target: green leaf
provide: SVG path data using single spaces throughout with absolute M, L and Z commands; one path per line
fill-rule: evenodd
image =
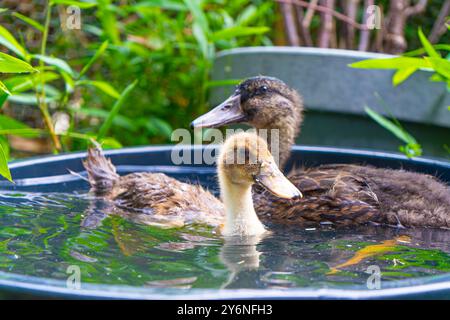
M 201 28 L 205 34 L 209 34 L 209 26 L 207 18 L 201 6 L 200 1 L 192 0 L 184 0 L 184 2 L 193 16 L 194 20 Z
M 0 144 L 0 175 L 1 175 L 5 178 L 11 182 L 13 182 L 12 178 L 7 162 L 7 158 L 4 150 L 2 144 Z
M 236 19 L 236 25 L 242 26 L 246 25 L 252 21 L 253 19 L 257 17 L 258 13 L 257 7 L 253 5 L 249 5 L 240 13 Z
M 134 89 L 138 82 L 136 79 L 134 82 L 127 86 L 121 94 L 119 98 L 114 105 L 109 113 L 109 114 L 105 121 L 101 127 L 97 136 L 100 141 L 104 136 L 105 136 L 109 129 L 115 117 L 119 112 L 121 107 L 124 103 L 133 89 Z
M 203 30 L 198 23 L 194 23 L 192 27 L 192 31 L 194 36 L 198 43 L 201 51 L 203 55 L 203 57 L 208 58 L 209 56 L 209 44 L 206 36 Z
M 7 29 L 0 25 L 0 44 L 3 45 L 12 51 L 20 57 L 20 58 L 25 59 L 27 58 L 28 54 L 24 48 L 19 44 L 13 36 Z
M 429 78 L 430 81 L 435 82 L 444 82 L 447 80 L 444 77 L 437 73 L 433 73 L 435 74 L 432 74 Z
M 8 100 L 14 102 L 18 104 L 31 105 L 39 105 L 35 94 L 11 94 L 13 95 L 9 96 Z M 45 102 L 48 103 L 57 100 L 58 97 L 48 97 L 48 95 L 45 99 Z
M 131 10 L 139 12 L 144 8 L 159 8 L 168 10 L 181 11 L 186 11 L 189 9 L 184 4 L 176 1 L 166 0 L 145 0 L 143 1 L 135 4 L 130 7 Z
M 392 79 L 392 82 L 395 87 L 403 82 L 417 70 L 418 69 L 414 67 L 410 67 L 410 68 L 399 69 L 394 75 Z
M 75 77 L 75 73 L 74 72 L 68 64 L 64 60 L 54 57 L 45 56 L 38 54 L 34 54 L 32 57 L 42 61 L 47 64 L 53 66 L 60 71 L 65 72 L 71 76 L 71 77 Z
M 430 57 L 435 58 L 441 58 L 441 57 L 437 51 L 436 51 L 423 33 L 421 28 L 419 26 L 418 32 L 419 38 L 425 50 Z
M 447 60 L 442 58 L 431 58 L 425 57 L 425 59 L 431 63 L 433 69 L 442 76 L 446 78 L 448 81 L 450 78 L 450 61 Z
M 0 109 L 1 109 L 8 98 L 10 96 L 7 93 L 0 91 Z
M 154 117 L 145 122 L 145 126 L 150 133 L 154 135 L 156 135 L 160 134 L 166 137 L 166 138 L 170 138 L 172 133 L 172 127 L 165 121 L 161 119 Z
M 430 63 L 425 60 L 421 58 L 407 57 L 396 57 L 394 58 L 370 59 L 356 62 L 348 65 L 353 68 L 370 69 L 402 69 L 415 67 L 416 68 L 430 68 Z
M 34 83 L 40 83 L 42 79 L 46 83 L 53 81 L 60 78 L 60 76 L 53 72 L 46 71 L 46 72 L 35 73 L 28 75 L 20 75 L 8 78 L 4 82 L 6 86 L 10 89 L 12 93 L 18 93 L 26 91 L 31 89 L 34 87 Z
M 129 118 L 126 117 L 119 114 L 117 114 L 114 119 L 113 122 L 114 125 L 118 126 L 131 131 L 135 132 L 138 130 L 138 126 L 134 121 Z M 106 119 L 108 117 L 109 113 L 108 111 L 102 109 L 90 108 L 80 108 L 82 109 L 77 109 L 76 112 L 90 116 L 95 117 Z
M 75 85 L 75 81 L 74 80 L 71 76 L 64 72 L 61 72 L 61 74 L 64 80 L 65 84 L 65 91 L 68 93 L 72 93 L 74 89 Z
M 32 19 L 17 12 L 14 12 L 12 15 L 17 18 L 30 25 L 41 32 L 44 32 L 44 26 L 38 22 Z
M 0 81 L 0 90 L 1 90 L 6 93 L 6 94 L 11 95 L 11 93 L 2 81 Z
M 71 0 L 52 0 L 49 2 L 53 5 L 54 4 L 66 5 L 71 6 L 76 6 L 82 9 L 86 9 L 91 8 L 97 6 L 97 3 L 93 2 L 86 2 Z
M 118 27 L 119 24 L 116 17 L 116 13 L 114 10 L 116 7 L 111 4 L 111 0 L 97 0 L 99 7 L 97 11 L 97 14 L 101 22 L 102 28 L 105 35 L 111 40 L 113 44 L 118 45 L 121 43 L 120 34 Z
M 103 148 L 106 149 L 116 149 L 121 148 L 123 147 L 121 143 L 114 138 L 110 137 L 105 137 L 107 138 L 104 138 L 99 141 Z
M 31 66 L 31 65 L 24 61 L 16 58 L 7 54 L 0 52 L 0 72 L 3 73 L 18 73 L 31 72 L 35 72 L 38 71 Z
M 3 115 L 0 114 L 0 129 L 5 130 L 25 129 L 33 129 L 21 122 L 10 117 Z M 29 133 L 25 136 L 30 137 Z M 35 134 L 30 136 L 39 136 Z
M 234 26 L 229 28 L 223 29 L 212 34 L 211 39 L 215 41 L 220 40 L 224 40 L 236 37 L 263 34 L 271 30 L 267 27 L 248 27 Z
M 100 90 L 114 98 L 117 99 L 121 96 L 120 95 L 109 83 L 102 81 L 82 80 L 75 82 L 75 85 L 79 85 L 90 86 L 94 87 Z
M 413 137 L 402 128 L 390 120 L 381 115 L 367 106 L 365 108 L 366 113 L 375 121 L 380 125 L 389 131 L 393 134 L 399 139 L 406 143 L 411 144 L 417 144 L 417 143 L 414 137 Z
M 424 48 L 421 48 L 406 52 L 401 55 L 405 56 L 417 56 L 426 53 L 426 51 Z M 436 50 L 450 51 L 450 45 L 444 44 L 436 44 L 432 47 Z
M 102 43 L 102 44 L 98 49 L 94 55 L 82 69 L 79 75 L 79 77 L 81 77 L 88 71 L 91 66 L 104 52 L 107 48 L 109 43 L 110 42 L 106 41 Z

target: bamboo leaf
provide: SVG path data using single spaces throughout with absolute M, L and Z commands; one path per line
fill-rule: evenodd
M 425 50 L 430 57 L 435 58 L 441 58 L 440 54 L 436 51 L 423 33 L 421 28 L 419 26 L 418 32 L 419 38 Z
M 16 58 L 7 54 L 0 52 L 0 73 L 22 73 L 35 72 L 38 71 L 31 66 L 31 65 L 24 61 Z
M 365 108 L 366 113 L 375 121 L 380 125 L 389 131 L 393 134 L 399 139 L 408 144 L 417 144 L 417 143 L 414 137 L 413 137 L 402 128 L 400 127 L 390 120 L 373 110 L 367 106 Z
M 208 21 L 199 1 L 193 0 L 184 0 L 184 2 L 193 16 L 194 20 L 201 28 L 205 34 L 209 34 L 210 31 Z
M 28 24 L 41 32 L 44 32 L 44 26 L 38 22 L 32 19 L 17 12 L 13 12 L 12 15 L 17 18 Z
M 224 40 L 236 37 L 263 34 L 271 30 L 267 27 L 248 27 L 234 26 L 229 28 L 223 29 L 212 34 L 211 39 L 215 41 L 220 40 Z
M 417 68 L 430 68 L 430 63 L 425 60 L 421 58 L 407 57 L 396 57 L 394 58 L 370 59 L 356 62 L 348 65 L 353 68 L 370 69 L 402 69 L 414 67 Z
M 425 57 L 426 60 L 429 61 L 433 69 L 439 74 L 444 77 L 448 80 L 450 79 L 450 61 L 447 60 L 442 58 L 431 58 Z
M 6 94 L 11 95 L 11 93 L 6 86 L 1 80 L 0 83 L 0 90 L 1 90 L 6 93 Z
M 133 89 L 134 89 L 138 82 L 136 79 L 134 82 L 127 86 L 121 94 L 119 98 L 114 105 L 105 121 L 101 127 L 98 134 L 98 140 L 100 140 L 105 136 L 109 129 L 116 115 L 119 113 L 120 109 L 126 100 Z
M 10 171 L 8 167 L 7 158 L 4 150 L 2 144 L 0 144 L 0 175 L 1 175 L 5 178 L 11 182 L 13 182 L 12 177 Z
M 114 98 L 117 99 L 120 97 L 120 94 L 116 91 L 117 90 L 108 83 L 103 81 L 82 80 L 81 80 L 74 83 L 76 84 L 74 85 L 90 86 L 94 87 L 100 90 Z
M 192 29 L 193 34 L 199 45 L 200 49 L 202 53 L 205 58 L 208 58 L 209 54 L 209 45 L 206 34 L 205 34 L 203 30 L 198 23 L 194 23 Z
M 36 54 L 32 56 L 37 59 L 42 61 L 47 64 L 53 66 L 57 69 L 61 71 L 65 72 L 71 76 L 71 77 L 75 77 L 75 74 L 71 67 L 64 60 L 54 57 L 46 56 L 38 54 Z
M 14 37 L 7 29 L 0 25 L 0 44 L 3 45 L 23 59 L 27 58 L 28 54 L 24 48 L 18 43 Z
M 14 102 L 18 104 L 31 105 L 39 105 L 35 94 L 11 94 L 13 95 L 9 96 L 8 100 Z M 57 100 L 58 97 L 55 96 L 53 97 L 46 96 L 45 101 L 47 103 Z
M 97 6 L 97 3 L 93 2 L 87 2 L 71 0 L 52 0 L 49 2 L 53 5 L 54 4 L 66 5 L 71 6 L 76 6 L 82 9 L 88 9 Z
M 114 119 L 113 122 L 114 125 L 118 126 L 131 131 L 135 132 L 139 129 L 138 126 L 135 121 L 131 120 L 131 119 L 126 117 L 119 114 L 117 114 Z M 94 117 L 105 119 L 108 117 L 109 113 L 108 111 L 102 109 L 90 108 L 80 108 L 82 109 L 77 109 L 76 112 L 79 113 Z
M 397 86 L 403 82 L 417 70 L 418 69 L 414 67 L 410 67 L 410 68 L 399 69 L 394 75 L 392 79 L 392 82 L 394 86 Z
M 39 83 L 42 79 L 46 83 L 53 81 L 60 78 L 60 77 L 57 73 L 45 71 L 47 72 L 43 72 L 26 75 L 19 75 L 9 78 L 4 81 L 5 84 L 10 90 L 13 94 L 23 92 L 32 89 L 35 83 Z
M 406 56 L 417 56 L 426 53 L 426 51 L 424 48 L 420 48 L 418 49 L 412 50 L 404 53 L 401 55 Z M 436 44 L 432 47 L 436 50 L 450 51 L 450 45 L 446 44 Z
M 89 69 L 92 65 L 104 52 L 107 48 L 109 43 L 110 42 L 106 41 L 102 43 L 102 44 L 95 53 L 94 55 L 82 69 L 79 75 L 79 77 L 82 77 Z
M 3 115 L 0 114 L 0 129 L 5 130 L 25 129 L 33 129 L 28 126 L 22 122 L 19 121 L 7 116 Z M 39 136 L 35 134 L 33 135 L 33 134 L 31 136 Z M 29 137 L 30 135 L 29 135 L 25 135 Z
M 159 8 L 168 10 L 181 11 L 187 11 L 188 9 L 185 4 L 176 1 L 168 0 L 145 0 L 143 1 L 135 4 L 129 7 L 134 11 L 140 12 L 143 8 Z

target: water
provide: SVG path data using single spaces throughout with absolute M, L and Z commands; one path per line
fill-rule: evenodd
M 0 192 L 0 271 L 66 281 L 68 266 L 80 267 L 82 283 L 125 285 L 141 287 L 190 289 L 195 288 L 312 288 L 366 286 L 369 276 L 367 270 L 374 267 L 380 269 L 382 285 L 392 281 L 450 273 L 450 231 L 422 229 L 400 230 L 384 227 L 361 227 L 344 230 L 337 230 L 326 226 L 314 229 L 266 224 L 273 233 L 261 239 L 224 239 L 214 234 L 211 228 L 204 226 L 190 226 L 178 229 L 163 229 L 141 224 L 126 216 L 110 215 L 110 208 L 107 202 L 89 196 L 87 184 L 81 181 L 74 181 L 46 185 L 44 193 L 40 187 L 29 186 Z M 184 180 L 199 181 L 216 191 L 212 172 L 206 171 L 199 175 L 184 176 Z

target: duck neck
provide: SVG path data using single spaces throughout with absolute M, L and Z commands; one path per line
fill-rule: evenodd
M 298 130 L 293 130 L 293 128 L 286 125 L 285 121 L 283 125 L 272 124 L 269 128 L 263 128 L 263 130 L 267 130 L 267 142 L 269 146 L 271 152 L 279 168 L 284 168 L 288 159 L 289 159 L 292 145 L 295 143 L 295 139 Z M 257 130 L 259 135 L 259 130 Z
M 286 163 L 290 156 L 292 147 L 295 143 L 295 139 L 298 135 L 300 131 L 300 127 L 303 120 L 303 101 L 301 96 L 296 91 L 292 91 L 290 99 L 291 107 L 288 112 L 281 112 L 269 125 L 262 128 L 256 128 L 259 134 L 261 129 L 267 130 L 267 142 L 271 152 L 276 161 L 277 159 L 277 151 L 279 160 L 277 164 L 282 170 L 285 167 Z M 281 107 L 277 110 L 285 110 L 286 108 Z
M 225 222 L 223 230 L 223 236 L 249 236 L 258 235 L 264 233 L 266 230 L 258 218 L 254 209 L 252 197 L 251 184 L 234 184 L 225 177 L 219 177 L 221 190 L 221 196 L 224 203 L 226 213 Z

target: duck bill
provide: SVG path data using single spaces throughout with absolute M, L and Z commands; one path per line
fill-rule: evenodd
M 193 128 L 214 128 L 226 125 L 226 124 L 244 122 L 246 117 L 241 108 L 240 99 L 240 95 L 232 95 L 226 100 L 222 103 L 207 113 L 192 121 L 191 126 Z
M 302 193 L 289 181 L 279 169 L 275 163 L 271 163 L 266 165 L 261 168 L 261 173 L 255 177 L 255 182 L 256 182 L 277 197 L 285 199 L 298 199 L 303 197 Z

